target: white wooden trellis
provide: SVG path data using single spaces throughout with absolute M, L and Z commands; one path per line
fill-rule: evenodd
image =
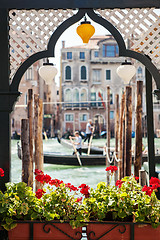
M 120 32 L 125 40 L 129 39 L 130 41 L 131 39 L 131 49 L 148 55 L 156 65 L 160 64 L 160 45 L 159 41 L 160 31 L 160 20 L 159 13 L 160 15 L 160 10 L 153 8 L 147 8 L 143 9 L 122 9 L 106 10 L 108 9 L 102 10 L 98 9 L 97 12 L 102 16 L 113 24 Z
M 15 71 L 26 58 L 39 51 L 45 50 L 49 39 L 55 29 L 63 22 L 70 17 L 75 14 L 75 11 L 70 9 L 64 10 L 60 9 L 58 10 L 12 10 L 9 12 L 10 20 L 9 24 L 10 26 L 10 33 L 9 31 L 10 39 L 10 60 L 11 78 Z
M 65 10 L 59 9 L 57 10 L 10 10 L 9 13 L 10 19 L 9 23 L 10 27 L 10 47 L 11 79 L 12 76 L 23 61 L 34 53 L 46 49 L 47 44 L 50 37 L 55 29 L 64 21 L 68 18 L 75 14 L 75 10 L 67 9 Z M 159 14 L 157 10 L 153 8 L 140 9 L 136 8 L 137 9 L 97 9 L 96 12 L 109 21 L 119 30 L 125 40 L 130 39 L 132 44 L 131 49 L 148 54 L 156 65 L 160 63 L 160 46 L 159 42 L 160 30 L 160 21 Z

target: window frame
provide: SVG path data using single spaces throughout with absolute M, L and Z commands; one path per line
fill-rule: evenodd
M 111 120 L 114 119 L 114 111 L 110 111 L 110 118 Z
M 84 65 L 83 64 L 80 68 L 80 80 L 83 81 L 87 81 L 87 67 Z M 82 68 L 85 68 L 85 78 L 82 78 Z
M 110 69 L 106 69 L 106 77 L 104 78 L 108 81 L 111 80 L 111 70 Z M 109 77 L 108 79 L 108 74 L 107 73 L 109 73 Z
M 79 118 L 80 122 L 87 122 L 88 120 L 88 114 L 86 113 L 80 113 L 80 114 Z M 84 120 L 83 116 L 85 115 L 86 116 L 86 120 Z
M 71 81 L 72 79 L 72 70 L 71 66 L 67 65 L 66 67 L 65 65 L 65 81 Z M 70 70 L 70 78 L 67 78 L 67 68 L 71 69 Z
M 65 122 L 73 122 L 74 120 L 74 114 L 72 113 L 65 113 Z M 72 119 L 67 119 L 67 115 L 69 118 L 72 116 Z
M 79 52 L 79 59 L 81 60 L 85 60 L 85 52 Z
M 102 69 L 97 69 L 99 68 L 95 69 L 92 69 L 92 80 L 93 84 L 101 84 L 102 73 Z M 95 76 L 94 72 L 96 72 L 97 70 L 97 74 L 99 71 L 99 78 L 101 79 L 97 80 L 98 79 L 94 80 L 94 76 Z
M 31 67 L 29 67 L 26 72 L 25 75 L 25 80 L 28 81 L 33 80 L 33 68 Z
M 118 57 L 119 56 L 119 52 L 118 45 L 114 43 L 112 44 L 113 43 L 107 44 L 108 43 L 102 45 L 102 57 L 110 57 L 108 58 L 113 57 Z M 114 47 L 114 51 L 109 51 L 106 49 L 109 47 Z M 114 54 L 112 55 L 108 54 L 108 52 L 111 52 L 109 53 L 114 52 Z
M 72 52 L 67 52 L 67 60 L 72 60 L 72 56 L 73 58 L 72 53 Z
M 94 57 L 97 58 L 99 57 L 99 51 L 94 51 Z M 97 57 L 96 55 L 97 53 Z

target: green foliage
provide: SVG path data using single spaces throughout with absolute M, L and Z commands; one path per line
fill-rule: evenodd
M 67 187 L 63 182 L 56 186 L 49 185 L 44 191 L 41 197 L 38 199 L 32 189 L 22 182 L 18 183 L 6 183 L 6 190 L 3 194 L 0 190 L 0 218 L 1 226 L 8 230 L 15 228 L 17 220 L 40 220 L 47 221 L 58 220 L 62 222 L 66 221 L 70 223 L 73 228 L 83 226 L 85 222 L 93 221 L 121 221 L 144 222 L 151 223 L 153 227 L 157 227 L 160 223 L 160 201 L 158 200 L 154 191 L 152 192 L 151 196 L 146 195 L 141 186 L 137 182 L 134 177 L 126 177 L 121 180 L 122 182 L 121 187 L 112 186 L 108 185 L 104 182 L 100 182 L 95 190 L 91 189 L 86 194 L 86 186 L 83 186 L 84 195 L 81 201 L 77 201 L 77 197 L 79 197 L 78 189 L 71 191 L 71 187 Z
M 120 188 L 113 186 L 107 186 L 106 183 L 102 182 L 98 184 L 95 190 L 92 189 L 90 193 L 90 198 L 86 198 L 84 201 L 87 208 L 88 208 L 89 216 L 90 220 L 105 221 L 124 221 L 143 222 L 147 222 L 151 223 L 153 227 L 157 227 L 160 223 L 160 201 L 158 200 L 154 191 L 152 192 L 151 196 L 146 195 L 146 193 L 142 191 L 142 188 L 133 177 L 126 177 L 121 180 L 123 182 Z
M 36 219 L 41 219 L 41 215 L 39 212 L 39 201 L 35 196 L 35 195 L 30 187 L 29 187 L 24 183 L 22 182 L 14 184 L 15 183 L 7 183 L 6 186 L 7 189 L 4 194 L 0 193 L 0 218 L 1 224 L 5 229 L 9 230 L 15 227 L 16 226 L 15 221 L 16 220 L 23 220 L 23 219 L 27 220 L 31 219 L 31 216 L 36 215 Z

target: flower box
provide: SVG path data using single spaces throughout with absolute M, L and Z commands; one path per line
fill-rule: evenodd
M 50 222 L 45 222 L 33 221 L 35 222 L 29 221 L 23 221 L 17 223 L 17 227 L 9 231 L 8 232 L 8 236 L 9 240 L 47 240 L 55 239 L 58 240 L 71 240 L 69 239 L 80 240 L 82 237 L 82 228 L 78 228 L 74 229 L 68 224 L 70 223 L 61 223 L 56 221 Z
M 47 189 L 38 189 L 35 194 L 31 188 L 22 182 L 18 183 L 7 183 L 5 193 L 0 192 L 0 221 L 3 228 L 8 231 L 9 240 L 48 240 L 52 239 L 57 240 L 80 240 L 85 232 L 88 240 L 104 240 L 108 239 L 113 240 L 139 240 L 143 239 L 148 240 L 152 240 L 154 235 L 154 240 L 160 240 L 160 200 L 157 199 L 156 194 L 157 188 L 160 187 L 160 180 L 153 177 L 150 180 L 150 186 L 140 186 L 137 182 L 136 177 L 131 176 L 127 176 L 116 182 L 116 186 L 112 186 L 103 182 L 99 182 L 96 189 L 90 189 L 88 185 L 82 183 L 78 188 L 70 183 L 65 183 L 61 180 L 53 179 L 48 175 L 44 174 L 41 170 L 35 169 L 36 180 L 43 184 L 48 184 Z M 108 168 L 111 173 L 111 178 L 116 169 L 114 165 Z M 85 226 L 82 232 L 82 226 Z M 82 193 L 82 197 L 78 196 Z M 0 235 L 0 240 L 2 239 Z
M 155 229 L 149 224 L 124 222 L 90 222 L 86 227 L 86 234 L 88 240 L 97 240 L 99 239 L 104 240 L 108 239 L 113 240 L 141 240 L 143 239 L 148 240 L 152 240 L 154 235 L 154 240 L 160 240 L 160 226 Z M 58 240 L 79 240 L 82 238 L 82 228 L 78 228 L 74 229 L 67 223 L 62 223 L 55 221 L 50 222 L 28 221 L 21 221 L 23 222 L 18 222 L 17 227 L 13 229 L 8 232 L 8 236 L 9 240 L 47 240 L 53 239 Z M 85 233 L 84 229 L 83 233 Z
M 97 239 L 106 240 L 106 239 L 113 240 L 143 240 L 141 239 L 148 240 L 159 240 L 160 238 L 160 226 L 155 229 L 149 224 L 138 223 L 120 222 L 100 222 L 102 223 L 96 222 L 92 222 L 87 225 L 87 239 L 90 240 L 99 240 Z

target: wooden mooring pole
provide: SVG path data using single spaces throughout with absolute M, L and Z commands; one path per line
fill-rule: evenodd
M 118 178 L 118 179 L 122 179 L 120 178 L 124 177 L 123 159 L 123 134 L 124 136 L 123 126 L 124 110 L 125 94 L 124 92 L 122 95 L 120 109 L 120 119 L 119 134 L 119 158 L 120 160 L 118 164 L 119 170 L 118 175 L 119 173 Z
M 115 153 L 117 160 L 118 158 L 118 153 L 119 137 L 119 96 L 117 93 L 115 96 L 115 110 L 116 114 L 115 119 Z M 118 168 L 118 170 L 115 174 L 115 183 L 118 179 L 118 174 L 119 176 L 118 172 L 121 170 Z M 118 163 L 115 159 L 114 161 L 114 165 L 118 167 Z
M 139 182 L 141 186 L 142 186 L 146 185 L 147 181 L 146 173 L 145 170 L 140 170 L 139 173 Z
M 29 145 L 30 161 L 30 171 L 31 171 L 30 175 L 32 182 L 31 188 L 32 186 L 33 188 L 33 91 L 32 89 L 28 89 L 28 111 L 29 127 Z
M 43 114 L 43 103 L 42 101 L 36 93 L 34 96 L 34 111 L 35 129 L 35 163 L 35 169 L 38 169 L 43 171 L 43 143 L 42 132 Z M 41 188 L 41 184 L 38 182 L 36 182 L 36 191 L 39 188 Z
M 131 174 L 132 156 L 131 149 L 131 145 L 132 137 L 131 139 L 132 133 L 132 88 L 130 86 L 126 86 L 126 90 L 125 107 L 125 153 L 124 170 L 124 175 L 126 176 L 130 176 Z
M 107 139 L 107 143 L 106 152 L 107 150 L 108 154 L 106 154 L 106 167 L 110 166 L 109 165 L 108 159 L 107 156 L 108 155 L 110 159 L 110 88 L 111 87 L 107 86 L 107 97 L 106 112 L 106 123 Z M 107 176 L 107 184 L 109 184 L 109 172 L 106 172 Z
M 31 186 L 33 182 L 33 176 L 31 163 L 30 158 L 29 141 L 29 120 L 27 119 L 22 119 L 21 122 L 21 137 L 22 155 L 22 182 L 28 183 L 26 184 L 29 186 Z
M 139 176 L 139 172 L 141 168 L 142 158 L 142 101 L 143 85 L 143 81 L 137 81 L 137 96 L 136 113 L 136 129 L 135 144 L 135 148 L 134 165 L 134 175 L 138 177 Z

